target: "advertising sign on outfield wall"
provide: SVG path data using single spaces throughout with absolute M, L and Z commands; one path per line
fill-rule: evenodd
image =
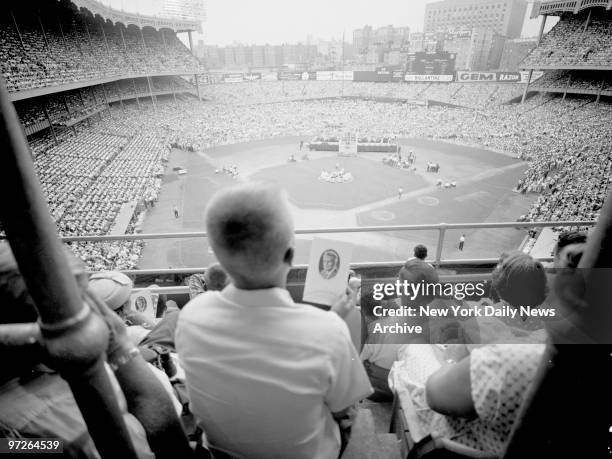
M 261 73 L 248 73 L 244 74 L 244 80 L 247 81 L 257 81 L 261 80 L 262 76 Z
M 243 74 L 241 73 L 230 73 L 228 74 L 224 74 L 223 77 L 223 81 L 226 83 L 230 83 L 243 82 Z
M 261 78 L 264 81 L 276 81 L 278 80 L 278 76 L 277 72 L 271 72 L 267 73 L 262 73 Z
M 290 72 L 284 71 L 278 73 L 278 79 L 284 81 L 293 81 L 302 80 L 302 73 L 300 72 Z
M 316 74 L 316 79 L 320 81 L 327 81 L 331 80 L 336 81 L 353 81 L 354 73 L 353 71 L 317 71 Z
M 500 82 L 518 83 L 521 82 L 521 74 L 518 72 L 498 72 L 497 75 L 497 80 Z
M 393 70 L 391 76 L 391 81 L 393 82 L 397 82 L 404 81 L 404 71 L 402 70 Z
M 455 81 L 462 82 L 494 82 L 497 80 L 495 72 L 475 72 L 461 71 L 457 71 L 457 80 Z
M 430 74 L 432 75 L 426 74 L 422 75 L 406 74 L 404 79 L 408 82 L 453 82 L 453 75 L 441 74 L 443 75 Z
M 543 76 L 544 72 L 542 71 L 534 71 L 532 75 L 531 82 L 532 83 L 536 81 L 538 79 Z M 522 71 L 520 72 L 521 76 L 521 82 L 526 83 L 528 79 L 529 75 L 529 71 Z
M 363 71 L 354 71 L 353 81 L 358 82 L 387 82 L 391 81 L 391 72 Z
M 516 83 L 521 82 L 521 74 L 518 72 L 480 72 L 458 71 L 456 73 L 456 82 L 463 82 L 501 82 Z

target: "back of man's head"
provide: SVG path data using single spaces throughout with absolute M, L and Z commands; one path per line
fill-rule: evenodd
M 561 232 L 553 251 L 554 257 L 554 263 L 555 267 L 577 266 L 582 254 L 582 250 L 575 249 L 581 246 L 583 250 L 587 240 L 587 233 L 573 230 Z M 568 254 L 573 254 L 571 261 L 564 260 Z
M 427 256 L 428 252 L 426 246 L 419 244 L 414 247 L 414 256 L 419 259 L 424 260 Z
M 207 268 L 204 274 L 204 280 L 206 284 L 208 290 L 218 291 L 223 289 L 227 284 L 229 280 L 227 274 L 227 273 L 219 263 L 214 263 Z
M 289 267 L 293 256 L 293 222 L 285 192 L 277 187 L 263 184 L 245 184 L 224 189 L 215 194 L 207 206 L 206 215 L 206 226 L 211 246 L 220 263 L 237 284 L 247 284 L 251 288 L 265 288 L 273 280 L 278 280 Z

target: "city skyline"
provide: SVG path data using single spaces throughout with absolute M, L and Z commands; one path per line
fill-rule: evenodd
M 352 31 L 368 24 L 375 28 L 391 25 L 398 27 L 409 27 L 412 32 L 420 32 L 424 30 L 425 5 L 437 0 L 412 0 L 408 2 L 397 0 L 379 0 L 375 3 L 367 0 L 335 0 L 331 1 L 313 0 L 306 2 L 274 0 L 261 0 L 257 2 L 250 2 L 243 0 L 205 0 L 205 21 L 203 25 L 204 34 L 196 34 L 196 40 L 202 39 L 207 45 L 228 46 L 237 44 L 254 45 L 293 43 L 314 43 L 320 40 L 341 40 L 344 33 L 346 42 L 352 42 Z M 155 7 L 161 2 L 146 0 L 102 0 L 102 2 L 115 8 L 146 14 L 159 14 Z M 539 20 L 529 20 L 532 1 L 529 1 L 521 37 L 531 37 L 537 35 L 539 27 Z

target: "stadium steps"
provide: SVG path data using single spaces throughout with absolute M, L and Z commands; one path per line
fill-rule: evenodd
M 378 404 L 369 402 L 360 406 L 368 406 L 368 408 L 359 407 L 357 417 L 353 426 L 350 440 L 348 445 L 342 456 L 342 459 L 401 459 L 400 443 L 396 435 L 392 433 L 388 433 L 391 411 L 390 404 Z M 384 429 L 381 434 L 379 429 Z

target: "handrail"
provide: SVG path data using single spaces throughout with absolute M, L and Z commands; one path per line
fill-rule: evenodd
M 439 282 L 473 282 L 477 280 L 480 281 L 482 280 L 487 281 L 491 279 L 492 275 L 492 271 L 484 273 L 460 274 L 446 274 L 439 275 Z M 182 285 L 175 285 L 177 286 L 163 287 L 137 287 L 132 289 L 132 293 L 137 293 L 143 291 L 160 294 L 187 294 L 190 290 L 188 286 Z M 289 283 L 289 285 L 303 285 L 304 282 L 299 281 L 297 282 Z
M 121 270 L 122 273 L 133 276 L 140 275 L 170 275 L 179 274 L 188 275 L 202 273 L 206 270 L 206 267 L 196 267 L 194 268 L 178 268 L 156 269 Z M 454 259 L 440 260 L 438 267 L 464 265 L 493 265 L 499 263 L 499 258 L 479 258 L 477 259 Z M 355 262 L 350 264 L 351 269 L 365 269 L 395 267 L 401 267 L 405 262 L 405 260 L 395 260 L 397 261 L 379 262 Z M 533 257 L 540 262 L 549 262 L 553 261 L 553 257 Z M 309 265 L 303 264 L 292 266 L 292 270 L 298 270 L 307 269 Z M 424 260 L 429 263 L 436 263 L 435 260 Z
M 594 226 L 596 221 L 562 221 L 550 222 L 505 222 L 483 223 L 469 223 L 406 225 L 375 226 L 296 229 L 294 234 L 322 234 L 345 233 L 377 232 L 427 230 L 438 230 L 442 229 L 451 230 L 455 229 L 514 228 L 539 228 L 561 226 Z M 68 236 L 60 238 L 64 242 L 84 242 L 125 241 L 157 239 L 196 238 L 207 237 L 207 232 L 175 232 L 173 233 L 144 233 L 124 235 L 96 235 Z
M 404 225 L 374 226 L 354 227 L 316 228 L 294 230 L 296 235 L 305 234 L 363 233 L 368 232 L 385 232 L 431 230 L 437 230 L 439 235 L 436 247 L 434 264 L 438 267 L 443 265 L 442 255 L 446 231 L 451 230 L 497 228 L 517 228 L 522 229 L 566 226 L 570 227 L 593 226 L 597 222 L 580 220 L 579 221 L 515 222 L 467 223 Z M 207 237 L 207 232 L 176 232 L 172 233 L 146 233 L 123 235 L 90 235 L 61 237 L 62 242 L 89 242 L 122 241 L 191 238 L 200 238 Z M 156 274 L 164 272 L 169 274 L 177 271 L 171 270 L 142 270 L 136 273 L 141 274 Z M 486 263 L 496 262 L 496 259 L 486 259 L 478 261 Z M 474 264 L 474 260 L 456 260 L 460 263 L 470 263 Z M 124 271 L 134 275 L 135 271 Z M 192 272 L 202 272 L 201 269 Z M 184 273 L 189 270 L 180 270 Z

